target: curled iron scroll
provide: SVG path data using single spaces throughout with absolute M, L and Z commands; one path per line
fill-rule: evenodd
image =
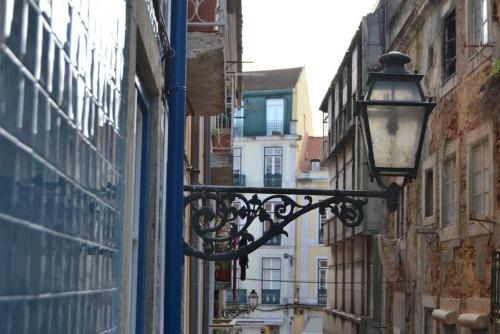
M 273 238 L 282 234 L 288 236 L 285 228 L 288 224 L 304 214 L 318 208 L 322 214 L 329 212 L 347 227 L 354 227 L 360 225 L 364 217 L 363 206 L 367 201 L 345 196 L 335 196 L 321 199 L 315 202 L 311 196 L 305 195 L 301 204 L 287 195 L 278 194 L 258 197 L 257 193 L 249 197 L 239 193 L 221 193 L 205 191 L 191 193 L 185 197 L 185 206 L 191 217 L 191 229 L 194 234 L 201 239 L 201 243 L 190 243 L 184 242 L 184 254 L 210 261 L 219 261 L 234 260 L 243 255 L 248 255 Z M 258 238 L 239 248 L 234 247 L 232 242 L 237 240 L 245 233 L 250 232 L 249 227 L 253 224 L 263 224 L 268 221 L 268 229 Z M 266 209 L 267 203 L 275 203 L 274 208 L 270 214 Z M 236 207 L 233 203 L 239 203 Z

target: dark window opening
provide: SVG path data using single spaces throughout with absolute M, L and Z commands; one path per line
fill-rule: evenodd
M 425 217 L 429 217 L 433 215 L 433 196 L 434 192 L 433 185 L 433 171 L 434 170 L 430 169 L 425 171 Z
M 456 71 L 456 40 L 457 36 L 456 21 L 456 12 L 454 8 L 445 18 L 444 23 L 444 56 L 443 60 L 444 70 L 444 78 L 445 80 L 451 77 Z

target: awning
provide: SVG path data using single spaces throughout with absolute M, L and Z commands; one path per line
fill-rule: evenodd
M 303 334 L 322 334 L 323 332 L 323 319 L 318 317 L 313 317 L 315 318 L 310 318 L 305 327 L 302 333 Z

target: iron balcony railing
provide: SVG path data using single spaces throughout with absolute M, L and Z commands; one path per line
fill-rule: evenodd
M 226 304 L 247 304 L 247 290 L 245 289 L 234 289 L 236 290 L 231 289 L 227 289 L 226 292 Z
M 240 174 L 233 174 L 233 186 L 245 186 L 246 184 L 246 175 Z
M 271 135 L 283 135 L 284 133 L 284 123 L 282 120 L 278 120 L 276 121 L 266 121 L 266 135 L 270 136 Z
M 266 245 L 277 246 L 281 245 L 281 235 L 278 235 L 276 236 L 271 239 L 267 241 Z
M 327 303 L 327 289 L 321 288 L 319 289 L 318 290 L 318 304 L 321 305 L 326 305 Z
M 262 304 L 280 304 L 280 290 L 272 289 L 262 289 Z
M 264 187 L 268 187 L 281 188 L 282 186 L 282 175 L 280 174 L 265 174 L 264 177 Z

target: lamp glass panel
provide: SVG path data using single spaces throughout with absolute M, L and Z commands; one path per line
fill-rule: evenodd
M 375 167 L 380 168 L 414 168 L 420 138 L 422 134 L 423 124 L 426 112 L 426 107 L 416 106 L 369 105 L 367 108 L 367 113 L 372 143 Z
M 422 100 L 418 87 L 418 82 L 414 81 L 376 81 L 373 86 L 373 89 L 369 98 L 369 100 L 376 101 L 416 101 L 421 102 Z

